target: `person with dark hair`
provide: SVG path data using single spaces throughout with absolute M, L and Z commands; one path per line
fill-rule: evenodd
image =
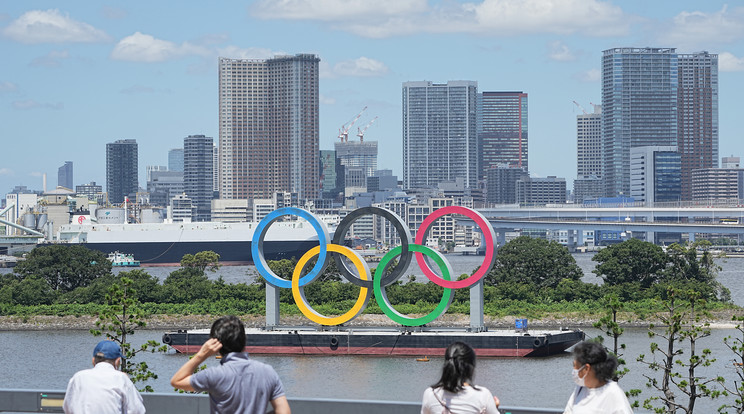
M 234 316 L 226 316 L 214 321 L 210 331 L 210 337 L 193 358 L 186 362 L 172 377 L 171 386 L 186 391 L 208 391 L 210 396 L 210 413 L 264 413 L 268 404 L 272 406 L 275 414 L 290 414 L 290 409 L 281 380 L 273 368 L 266 364 L 250 359 L 244 350 L 246 342 L 245 329 L 240 319 Z M 219 366 L 194 373 L 195 369 L 211 356 L 219 353 L 223 356 Z
M 69 380 L 64 399 L 63 407 L 65 414 L 145 414 L 145 409 L 142 398 L 127 374 L 118 370 L 123 356 L 119 345 L 113 341 L 103 340 L 98 343 L 94 349 L 92 358 L 93 368 L 79 371 Z
M 572 376 L 577 386 L 570 397 L 563 414 L 591 414 L 595 413 L 614 414 L 627 414 L 633 412 L 625 394 L 616 382 L 612 380 L 618 364 L 617 359 L 606 351 L 600 343 L 589 341 L 585 341 L 576 345 L 572 352 L 574 358 Z
M 438 382 L 430 387 L 424 392 L 421 413 L 426 414 L 464 414 L 469 413 L 498 414 L 498 399 L 485 387 L 476 387 L 473 382 L 476 358 L 474 350 L 467 344 L 463 342 L 453 342 L 445 352 L 445 359 L 441 377 Z

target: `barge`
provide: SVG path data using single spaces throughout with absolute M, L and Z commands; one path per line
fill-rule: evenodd
M 513 330 L 501 330 L 470 332 L 465 328 L 424 328 L 416 329 L 343 327 L 328 329 L 309 327 L 275 327 L 271 329 L 259 328 L 246 328 L 247 340 L 245 351 L 255 354 L 316 355 L 419 356 L 424 355 L 443 355 L 445 350 L 452 342 L 461 341 L 473 347 L 479 357 L 543 357 L 562 353 L 586 337 L 582 330 L 533 330 L 529 332 L 517 332 Z M 163 334 L 162 341 L 180 353 L 196 353 L 209 337 L 209 329 L 194 330 L 180 330 Z

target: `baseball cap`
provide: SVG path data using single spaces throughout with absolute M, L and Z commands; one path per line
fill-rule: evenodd
M 93 352 L 93 357 L 101 357 L 105 359 L 114 360 L 123 356 L 121 352 L 121 349 L 118 344 L 112 341 L 107 340 L 103 340 L 98 343 L 95 348 Z

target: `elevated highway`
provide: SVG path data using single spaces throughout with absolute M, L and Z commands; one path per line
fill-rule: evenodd
M 517 230 L 536 229 L 558 231 L 565 230 L 568 234 L 568 246 L 573 247 L 584 245 L 584 231 L 613 231 L 631 234 L 645 233 L 646 240 L 654 241 L 656 233 L 678 233 L 688 240 L 693 242 L 698 234 L 719 234 L 740 237 L 744 232 L 744 205 L 710 206 L 659 206 L 655 207 L 618 205 L 610 207 L 562 205 L 535 207 L 521 207 L 517 205 L 508 205 L 478 210 L 489 220 L 496 231 L 499 245 L 505 244 L 505 233 Z M 458 219 L 458 222 L 473 222 L 467 219 Z

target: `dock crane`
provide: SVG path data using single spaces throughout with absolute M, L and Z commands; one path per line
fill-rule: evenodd
M 339 131 L 339 133 L 338 137 L 341 141 L 342 142 L 348 142 L 348 135 L 349 131 L 355 122 L 360 118 L 363 113 L 367 108 L 367 106 L 365 106 L 348 125 L 348 128 L 345 123 Z
M 358 128 L 358 132 L 357 135 L 359 138 L 361 143 L 362 141 L 363 143 L 364 135 L 364 134 L 369 127 L 378 119 L 378 116 L 377 116 L 371 120 L 364 128 Z

